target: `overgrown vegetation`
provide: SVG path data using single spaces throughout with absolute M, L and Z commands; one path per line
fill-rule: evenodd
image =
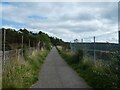
M 1 28 L 2 32 L 2 42 L 4 38 L 3 39 L 4 32 L 6 33 L 5 38 L 5 51 L 14 50 L 21 50 L 21 52 L 17 53 L 17 56 L 15 53 L 15 56 L 10 56 L 8 60 L 5 61 L 5 65 L 3 67 L 4 69 L 2 74 L 3 78 L 2 87 L 5 88 L 27 88 L 29 87 L 38 80 L 38 74 L 42 64 L 46 56 L 53 45 L 60 45 L 64 43 L 62 40 L 55 37 L 51 37 L 47 34 L 41 31 L 40 31 L 37 33 L 32 32 L 24 28 L 25 29 L 21 29 L 17 30 L 8 28 L 9 29 L 3 28 Z M 3 48 L 3 41 L 2 43 L 2 50 Z M 34 48 L 34 50 L 32 49 L 31 51 L 31 48 Z M 32 50 L 32 55 L 31 53 Z M 19 56 L 19 60 L 18 58 Z M 18 55 L 19 54 L 21 55 Z
M 73 53 L 69 50 L 65 51 L 64 49 L 58 49 L 58 50 L 61 55 L 70 66 L 82 77 L 83 77 L 88 84 L 89 85 L 95 89 L 100 88 L 120 88 L 120 82 L 119 77 L 118 70 L 116 69 L 118 64 L 117 63 L 117 62 L 119 58 L 114 55 L 111 55 L 113 61 L 111 61 L 111 64 L 106 64 L 105 62 L 101 61 L 97 61 L 93 62 L 93 60 L 89 57 L 85 57 L 83 52 L 84 51 L 80 50 L 76 53 Z
M 48 50 L 38 51 L 34 50 L 32 53 L 32 55 L 27 55 L 25 59 L 25 61 L 22 57 L 19 61 L 17 58 L 18 57 L 13 57 L 9 59 L 11 60 L 7 60 L 7 61 L 4 67 L 3 76 L 3 83 L 2 81 L 3 85 L 2 88 L 28 88 L 34 83 L 38 80 L 39 71 L 43 63 L 45 58 L 48 53 Z M 26 53 L 28 53 L 27 51 Z
M 50 49 L 52 45 L 60 45 L 64 43 L 62 40 L 63 39 L 59 39 L 55 37 L 51 37 L 47 34 L 41 31 L 40 31 L 37 33 L 35 33 L 24 28 L 25 29 L 21 29 L 17 30 L 8 28 L 9 29 L 3 28 L 1 28 L 2 32 L 2 36 L 3 38 L 4 29 L 6 32 L 6 37 L 5 35 L 6 39 L 6 42 L 5 40 L 6 45 L 5 49 L 8 50 L 18 49 L 22 48 L 22 35 L 23 37 L 23 46 L 25 47 L 29 47 L 29 39 L 30 41 L 30 46 L 33 47 L 38 47 L 39 45 L 39 48 L 44 47 L 48 49 Z M 3 41 L 2 43 L 2 48 L 3 46 Z

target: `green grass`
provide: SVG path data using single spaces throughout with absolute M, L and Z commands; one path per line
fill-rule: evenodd
M 44 61 L 46 56 L 47 56 L 48 52 L 47 50 L 43 50 L 45 51 L 33 52 L 32 55 L 28 56 L 25 57 L 28 57 L 24 60 L 17 60 L 17 58 L 15 57 L 12 58 L 6 62 L 5 69 L 3 73 L 3 80 L 2 84 L 3 82 L 2 86 L 3 84 L 2 88 L 28 88 L 38 80 L 39 71 Z
M 58 48 L 58 50 L 60 54 L 69 65 L 79 74 L 79 76 L 83 77 L 88 84 L 90 86 L 94 88 L 94 89 L 101 88 L 119 88 L 120 86 L 118 86 L 118 77 L 116 76 L 116 72 L 115 74 L 111 69 L 110 66 L 106 66 L 103 62 L 99 61 L 94 62 L 97 64 L 94 64 L 93 60 L 90 59 L 92 58 L 87 57 L 83 57 L 83 59 L 78 61 L 80 62 L 78 63 L 73 62 L 76 60 L 76 55 L 75 55 L 69 51 L 65 51 L 61 49 L 60 51 Z

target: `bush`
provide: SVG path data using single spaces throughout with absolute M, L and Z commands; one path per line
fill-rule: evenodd
M 79 64 L 83 59 L 83 50 L 79 49 L 81 50 L 78 50 L 73 56 L 72 63 L 77 64 Z

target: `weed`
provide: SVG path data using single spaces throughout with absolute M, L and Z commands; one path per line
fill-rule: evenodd
M 82 77 L 83 77 L 88 84 L 89 85 L 95 89 L 100 88 L 119 88 L 118 83 L 118 77 L 115 71 L 117 70 L 115 68 L 117 64 L 116 65 L 116 60 L 114 57 L 113 60 L 110 65 L 108 65 L 104 64 L 104 62 L 96 60 L 97 61 L 93 62 L 92 58 L 88 57 L 85 57 L 82 52 L 83 51 L 81 51 L 75 54 L 77 54 L 77 55 L 70 53 L 72 54 L 67 54 L 71 52 L 67 51 L 69 52 L 65 52 L 64 50 L 58 50 L 61 55 L 70 66 Z M 74 60 L 77 59 L 76 61 Z
M 3 72 L 3 80 L 2 84 L 3 82 L 2 87 L 5 88 L 28 88 L 34 83 L 38 80 L 39 71 L 43 63 L 45 58 L 48 53 L 48 51 L 46 50 L 38 52 L 34 52 L 34 54 L 28 56 L 27 54 L 24 55 L 27 55 L 25 59 L 25 62 L 23 63 L 21 63 L 19 59 L 19 62 L 16 57 L 12 57 L 9 61 L 8 59 L 4 67 L 6 69 Z

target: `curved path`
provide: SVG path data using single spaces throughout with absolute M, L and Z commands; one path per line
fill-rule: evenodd
M 40 69 L 39 81 L 32 86 L 32 88 L 89 88 L 89 87 L 81 77 L 79 77 L 75 71 L 67 65 L 67 63 L 62 59 L 57 50 L 54 46 L 48 55 L 43 65 L 41 71 Z

